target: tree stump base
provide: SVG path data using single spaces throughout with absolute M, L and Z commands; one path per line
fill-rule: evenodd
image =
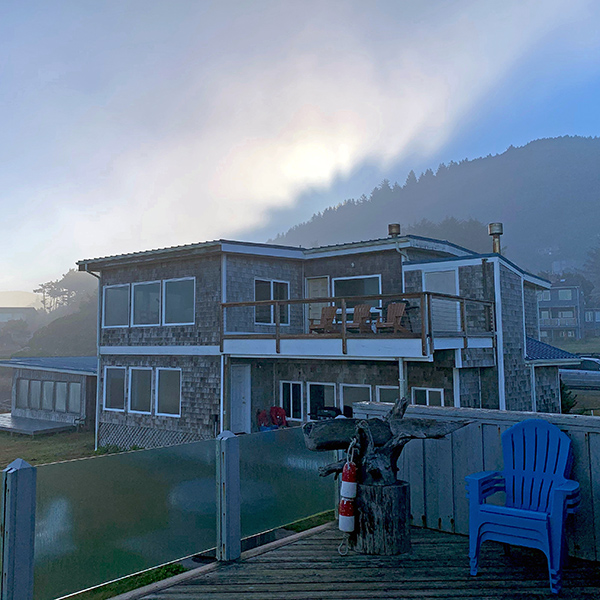
M 391 485 L 372 485 L 358 484 L 356 503 L 356 533 L 353 542 L 354 550 L 361 554 L 384 555 L 395 555 L 409 552 L 411 547 L 410 540 L 410 491 L 409 484 L 404 481 L 399 481 Z

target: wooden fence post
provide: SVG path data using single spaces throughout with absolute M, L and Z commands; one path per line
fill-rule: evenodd
M 216 439 L 216 474 L 217 492 L 216 496 L 217 502 L 217 560 L 222 561 L 229 561 L 238 559 L 241 554 L 241 503 L 240 482 L 239 439 L 230 431 L 224 431 Z
M 21 459 L 16 459 L 2 471 L 2 485 L 0 501 L 0 556 L 1 567 L 0 600 L 31 600 L 33 596 L 34 570 L 35 513 L 36 503 L 36 469 Z

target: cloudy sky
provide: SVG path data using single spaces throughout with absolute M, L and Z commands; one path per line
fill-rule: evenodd
M 445 1 L 439 0 L 346 1 L 68 0 L 3 0 L 0 4 L 0 198 L 2 214 L 0 237 L 0 290 L 30 290 L 40 282 L 60 277 L 79 259 L 220 238 L 264 240 L 334 203 L 369 192 L 385 177 L 403 182 L 407 172 L 454 160 L 500 152 L 536 138 L 570 134 L 600 136 L 600 3 L 590 0 Z

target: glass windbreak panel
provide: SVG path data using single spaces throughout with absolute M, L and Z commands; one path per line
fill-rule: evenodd
M 334 297 L 343 297 L 347 298 L 353 296 L 380 295 L 380 279 L 377 275 L 372 277 L 345 279 L 334 279 L 333 282 Z M 380 302 L 377 300 L 367 302 L 360 300 L 356 301 L 347 301 L 346 306 L 352 309 L 355 305 L 368 303 L 372 306 L 379 306 Z
M 413 389 L 413 403 L 419 405 L 427 405 L 427 391 L 424 389 Z
M 82 388 L 81 383 L 76 382 L 68 383 L 68 412 L 78 414 L 81 412 L 81 394 Z
M 395 403 L 398 398 L 399 394 L 399 388 L 379 388 L 379 401 L 389 403 Z
M 29 407 L 33 409 L 39 409 L 41 405 L 41 381 L 37 380 L 31 380 L 29 388 Z
M 261 280 L 255 280 L 255 300 L 258 301 L 271 300 L 271 281 Z M 268 324 L 272 323 L 272 308 L 269 304 L 264 306 L 255 306 L 255 323 Z
M 158 325 L 160 318 L 160 282 L 151 282 L 153 283 L 135 284 L 133 287 L 133 325 Z
M 334 452 L 313 452 L 306 449 L 301 427 L 291 428 L 240 436 L 241 514 L 242 537 L 246 537 L 281 526 L 318 513 L 333 509 L 335 504 L 333 477 L 319 477 L 318 468 L 336 460 Z
M 429 390 L 429 400 L 428 404 L 431 406 L 443 406 L 443 392 L 440 390 Z
M 104 400 L 106 409 L 120 410 L 124 410 L 125 394 L 125 377 L 126 369 L 122 368 L 107 368 L 105 371 L 105 396 Z
M 67 402 L 67 396 L 68 390 L 66 382 L 56 382 L 55 387 L 55 410 L 62 412 L 66 412 Z
M 18 379 L 17 383 L 16 402 L 16 406 L 19 408 L 27 408 L 28 404 L 29 381 L 25 379 Z
M 149 413 L 151 409 L 152 369 L 131 369 L 130 374 L 130 410 L 138 412 L 144 412 Z
M 37 498 L 35 532 L 35 600 L 49 600 L 215 547 L 216 529 L 215 512 L 215 440 L 207 440 L 202 442 L 40 466 L 37 470 Z
M 104 316 L 103 325 L 106 327 L 129 326 L 129 285 L 122 286 L 108 287 L 104 288 Z
M 159 369 L 157 372 L 158 382 L 157 386 L 158 390 L 157 397 L 157 413 L 167 415 L 178 416 L 180 413 L 181 387 L 181 371 L 177 370 L 173 370 Z
M 47 410 L 52 410 L 53 406 L 54 382 L 50 381 L 44 381 L 42 387 L 42 409 Z
M 165 295 L 164 299 L 165 305 L 165 309 L 164 320 L 165 324 L 194 324 L 194 301 L 195 279 L 185 279 L 183 280 L 177 280 L 167 281 L 164 283 Z
M 289 284 L 286 282 L 273 282 L 273 300 L 285 300 L 289 299 Z M 281 305 L 279 306 L 280 324 L 289 324 L 289 305 Z

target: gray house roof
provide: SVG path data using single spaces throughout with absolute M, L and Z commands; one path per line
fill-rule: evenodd
M 97 368 L 98 360 L 96 356 L 89 357 L 36 357 L 18 358 L 0 361 L 0 367 L 6 367 L 24 369 L 49 371 L 87 375 L 93 376 L 97 374 Z
M 526 360 L 532 362 L 541 362 L 549 364 L 569 364 L 579 362 L 580 358 L 573 354 L 535 339 L 527 336 L 526 341 Z

